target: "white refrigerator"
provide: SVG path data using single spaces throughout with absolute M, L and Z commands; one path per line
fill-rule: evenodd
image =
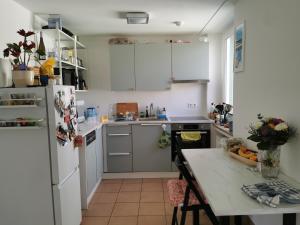
M 0 89 L 0 225 L 79 225 L 81 221 L 81 210 L 80 189 L 79 160 L 78 148 L 74 144 L 74 139 L 77 133 L 77 125 L 74 87 L 68 86 L 52 86 L 50 87 Z

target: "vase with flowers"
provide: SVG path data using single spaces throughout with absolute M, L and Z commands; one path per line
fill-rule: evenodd
M 283 120 L 279 118 L 267 118 L 258 113 L 258 120 L 255 124 L 251 124 L 249 132 L 250 136 L 249 135 L 248 139 L 257 142 L 257 147 L 261 152 L 261 168 L 262 176 L 266 178 L 277 178 L 279 173 L 280 165 L 280 146 L 285 144 L 291 137 L 295 136 L 295 129 L 291 127 Z
M 12 76 L 15 87 L 25 87 L 28 85 L 33 85 L 34 81 L 34 73 L 33 68 L 29 67 L 30 62 L 34 57 L 34 50 L 36 46 L 35 42 L 27 39 L 36 33 L 29 31 L 27 32 L 23 29 L 20 30 L 16 32 L 23 37 L 23 41 L 22 39 L 19 43 L 9 43 L 8 42 L 6 50 L 5 48 L 3 52 L 4 57 L 8 57 L 11 56 L 12 58 L 11 62 L 13 67 L 13 71 Z

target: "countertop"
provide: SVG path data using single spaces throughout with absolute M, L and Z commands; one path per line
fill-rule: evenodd
M 214 124 L 215 127 L 218 132 L 229 138 L 233 137 L 233 135 L 229 130 L 229 128 L 225 128 L 225 127 L 220 125 Z
M 258 183 L 271 181 L 262 177 L 260 173 L 249 170 L 248 166 L 230 157 L 227 152 L 220 148 L 213 148 L 209 149 L 185 149 L 182 151 L 197 181 L 216 216 L 243 215 L 275 214 L 290 213 L 300 213 L 300 204 L 291 204 L 281 203 L 276 209 L 259 203 L 249 197 L 240 190 L 243 185 L 248 185 Z M 300 183 L 282 173 L 278 177 L 282 180 L 296 188 L 300 188 Z
M 182 120 L 178 121 L 162 120 L 151 120 L 141 121 L 137 120 L 133 121 L 114 121 L 110 120 L 110 121 L 104 123 L 104 124 L 113 125 L 124 125 L 141 124 L 170 124 L 187 123 L 214 123 L 214 121 L 212 120 Z
M 102 127 L 104 125 L 125 125 L 144 124 L 169 124 L 188 123 L 208 123 L 212 124 L 215 122 L 212 120 L 181 120 L 177 121 L 163 120 L 151 120 L 141 121 L 137 120 L 133 121 L 119 121 L 109 120 L 109 121 L 102 123 L 89 123 L 87 122 L 79 123 L 78 128 L 79 132 L 79 135 L 85 136 L 92 131 Z
M 79 123 L 78 126 L 78 134 L 83 136 L 87 136 L 86 135 L 94 130 L 95 130 L 102 127 L 103 125 L 103 123 L 94 123 L 82 122 L 84 123 Z

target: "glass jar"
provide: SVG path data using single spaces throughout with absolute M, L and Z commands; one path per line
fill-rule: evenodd
M 266 178 L 277 178 L 279 174 L 280 166 L 280 147 L 278 146 L 274 148 L 269 150 L 262 150 L 261 153 L 261 172 L 263 177 Z

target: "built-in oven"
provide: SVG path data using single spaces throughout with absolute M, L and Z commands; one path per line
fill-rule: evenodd
M 176 123 L 171 125 L 171 149 L 172 161 L 174 161 L 177 154 L 177 149 L 195 149 L 210 148 L 211 146 L 211 124 L 209 123 Z M 196 141 L 183 141 L 181 137 L 182 132 L 195 131 L 200 133 L 200 139 Z

